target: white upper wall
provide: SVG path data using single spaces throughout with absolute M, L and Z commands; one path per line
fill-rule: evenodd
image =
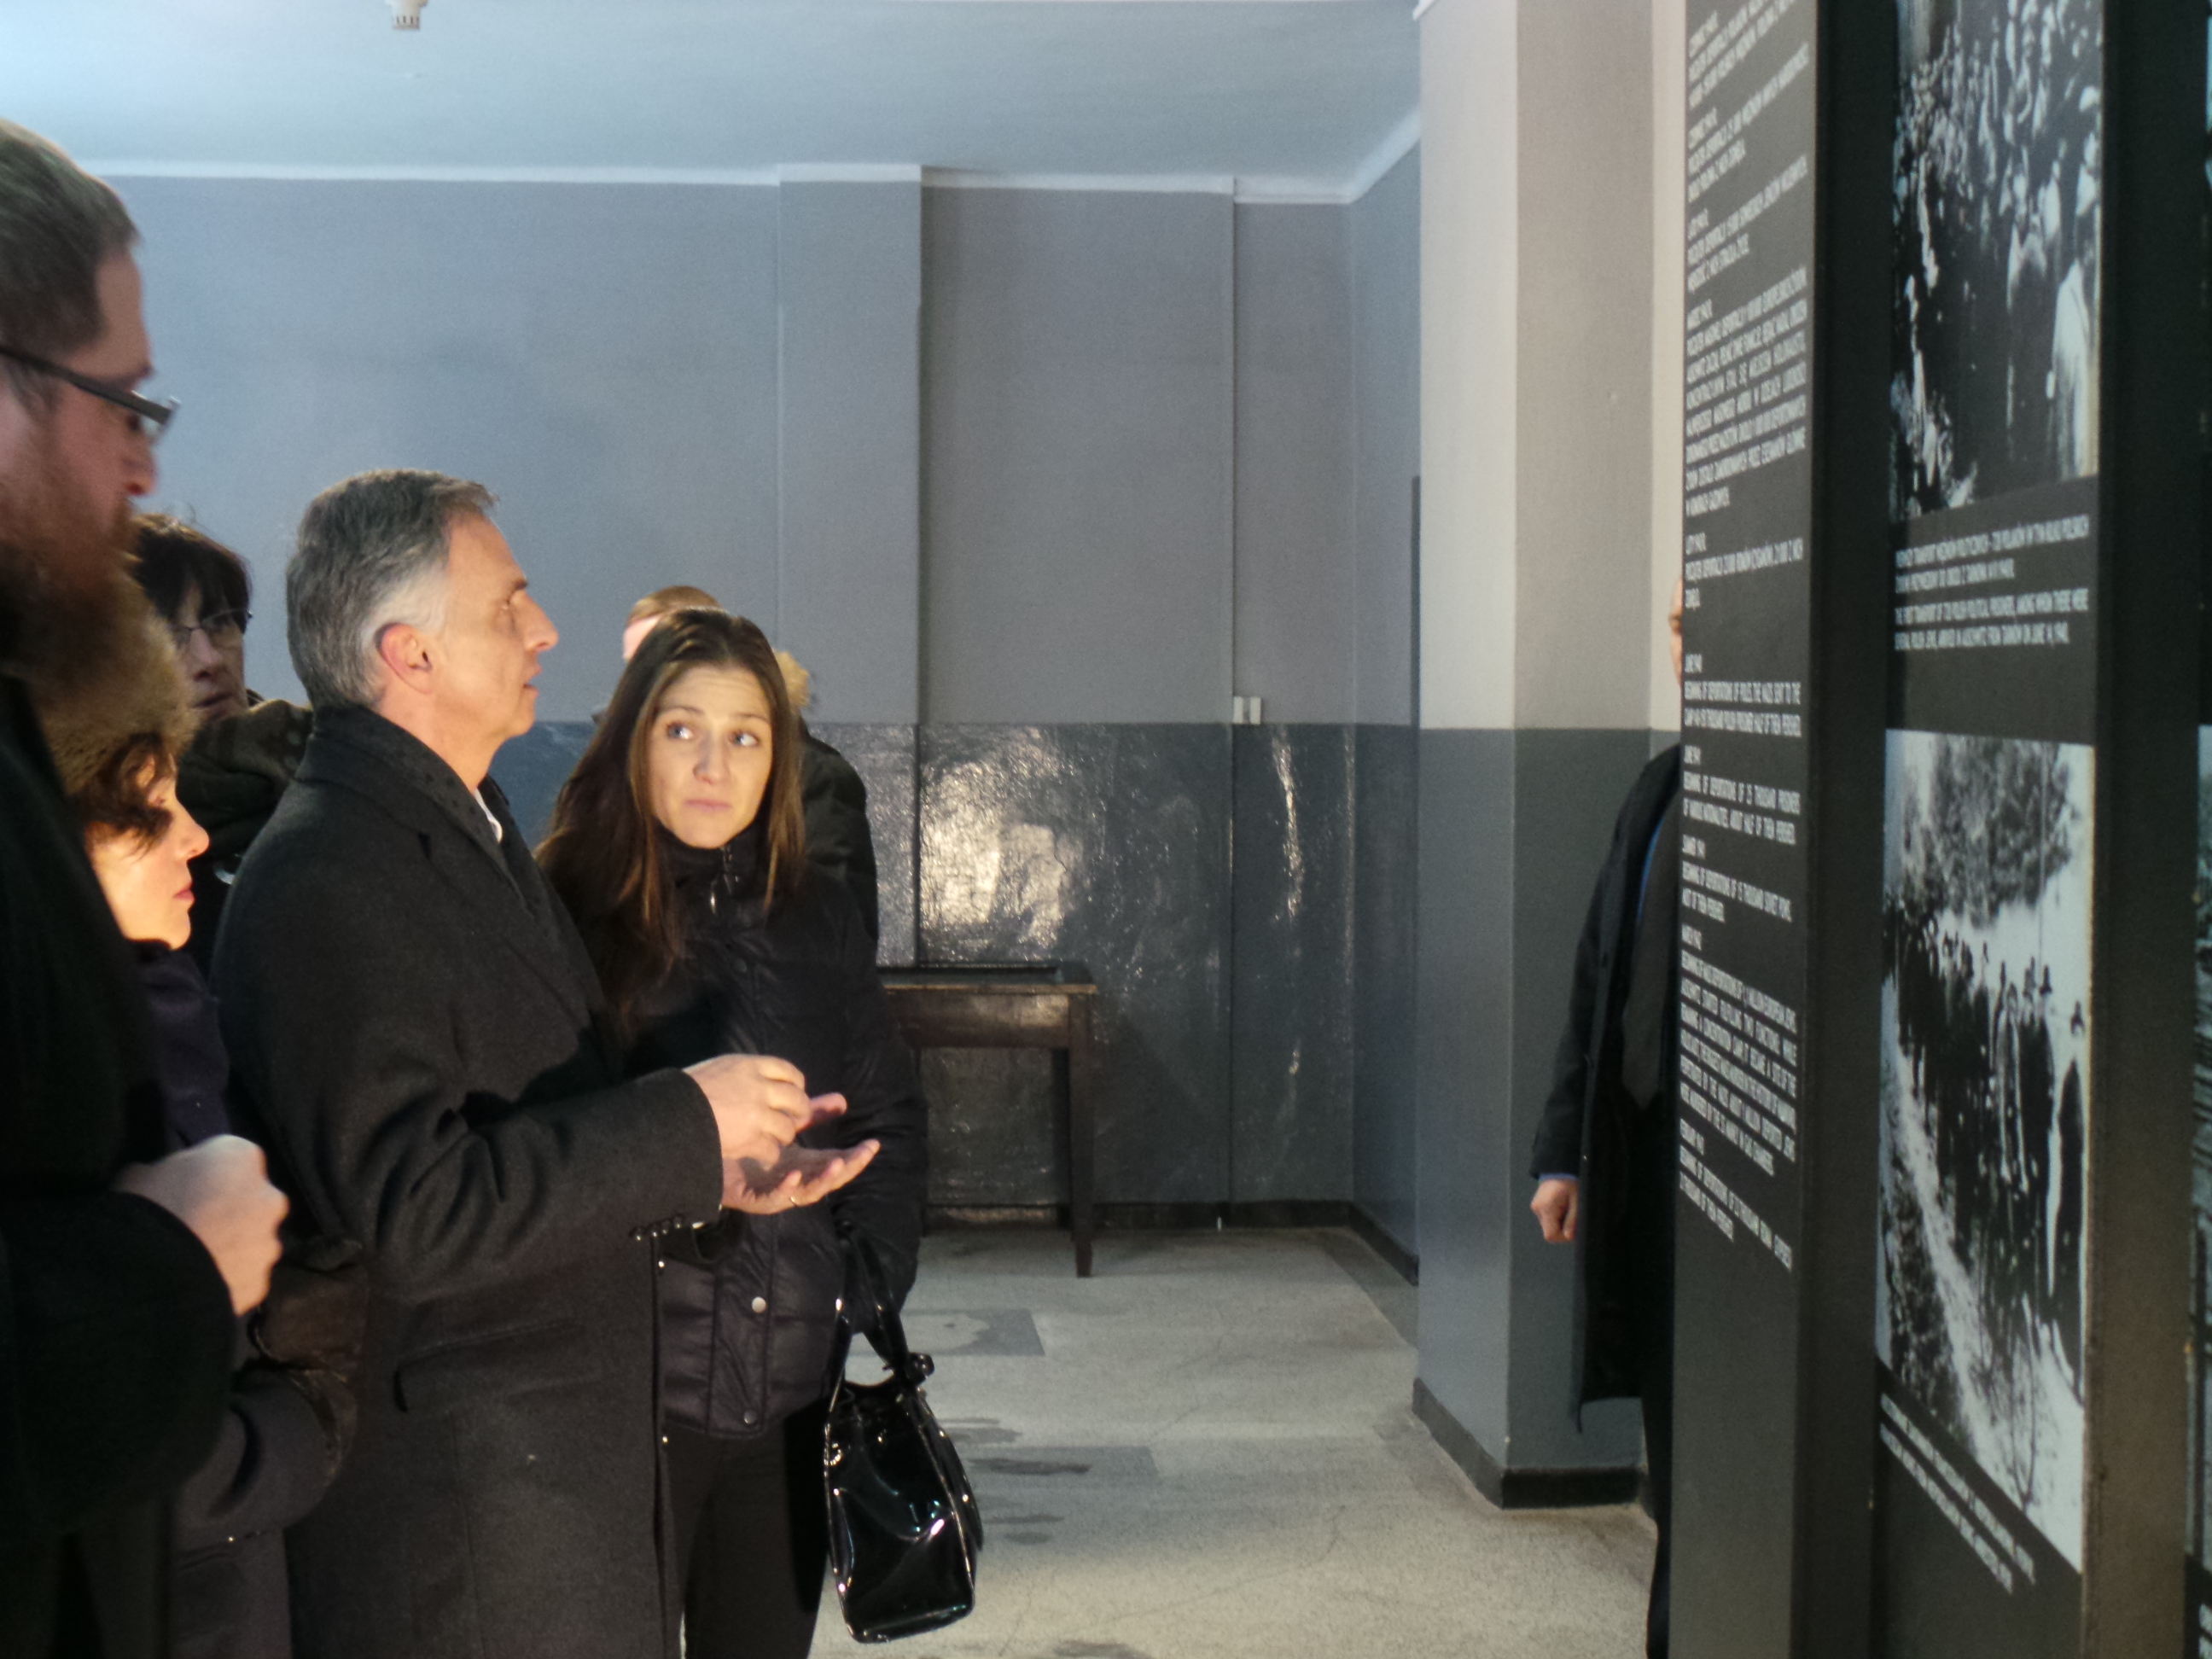
M 1519 151 L 1516 0 L 1443 0 L 1422 17 L 1421 315 L 1422 550 L 1420 579 L 1420 723 L 1428 727 L 1509 727 L 1514 725 L 1517 417 Z
M 1421 722 L 1431 728 L 1620 730 L 1675 725 L 1664 623 L 1680 535 L 1680 305 L 1662 301 L 1662 273 L 1680 271 L 1680 99 L 1670 137 L 1654 126 L 1662 64 L 1680 57 L 1682 1 L 1623 0 L 1439 0 L 1422 15 L 1422 338 Z
M 1657 732 L 1680 731 L 1680 690 L 1673 672 L 1668 614 L 1681 567 L 1686 172 L 1686 0 L 1651 0 L 1653 42 L 1653 296 L 1651 521 L 1651 647 L 1647 725 Z
M 99 166 L 434 173 L 442 169 L 520 178 L 599 172 L 771 185 L 788 164 L 918 163 L 941 168 L 1040 174 L 1234 176 L 1255 195 L 1347 194 L 1417 106 L 1416 33 L 1405 0 L 1218 4 L 911 4 L 900 0 L 433 0 L 417 33 L 396 33 L 380 0 L 71 0 L 0 8 L 0 109 Z
M 1523 0 L 1518 33 L 1520 179 L 1516 726 L 1558 729 L 1643 729 L 1648 708 L 1650 411 L 1650 0 Z

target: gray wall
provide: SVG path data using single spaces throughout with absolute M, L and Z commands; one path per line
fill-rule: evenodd
M 1221 721 L 1228 698 L 1234 372 L 1232 208 L 1224 195 L 934 190 L 925 194 L 923 692 L 926 719 L 956 723 Z
M 566 640 L 547 660 L 541 727 L 503 753 L 495 771 L 534 832 L 614 680 L 619 624 L 640 592 L 689 580 L 755 616 L 815 671 L 815 721 L 868 779 L 878 845 L 884 960 L 1065 957 L 1089 959 L 1103 983 L 1102 1195 L 1126 1202 L 1372 1203 L 1411 1244 L 1411 745 L 1364 743 L 1353 722 L 1408 715 L 1416 169 L 1406 162 L 1359 206 L 1235 206 L 1222 194 L 928 190 L 915 180 L 733 187 L 125 181 L 142 224 L 163 389 L 185 399 L 161 495 L 250 556 L 261 583 L 251 677 L 268 694 L 295 690 L 282 647 L 281 569 L 300 509 L 317 488 L 368 465 L 422 465 L 483 477 L 503 495 L 500 517 Z M 933 1055 L 945 1201 L 1034 1204 L 1055 1198 L 1048 1075 L 1030 1056 Z M 1231 732 L 1224 720 L 1232 688 L 1266 697 L 1270 726 Z
M 919 719 L 921 219 L 922 191 L 919 182 L 786 184 L 778 191 L 781 326 L 777 643 L 793 651 L 812 673 L 815 720 L 912 723 Z
M 249 636 L 249 680 L 265 695 L 298 695 L 283 641 L 281 572 L 301 508 L 322 486 L 370 466 L 422 465 L 480 478 L 502 495 L 499 518 L 565 640 L 546 661 L 540 710 L 547 720 L 585 716 L 602 703 L 618 665 L 617 641 L 627 607 L 640 592 L 670 581 L 694 581 L 771 622 L 777 600 L 777 193 L 774 189 L 129 179 L 119 184 L 139 223 L 161 389 L 185 406 L 162 449 L 160 502 L 189 514 L 250 558 L 257 578 L 256 624 Z
M 1237 211 L 1235 632 L 1235 690 L 1261 696 L 1267 720 L 1286 724 L 1349 721 L 1353 717 L 1358 568 L 1352 556 L 1357 407 L 1353 394 L 1349 213 L 1340 206 L 1241 206 Z

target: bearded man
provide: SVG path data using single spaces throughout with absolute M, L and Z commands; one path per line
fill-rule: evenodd
M 131 499 L 154 487 L 151 441 L 169 411 L 134 389 L 151 372 L 130 218 L 112 193 L 36 136 L 0 122 L 0 1654 L 132 1659 L 164 1651 L 165 1496 L 206 1459 L 227 1407 L 236 1317 L 264 1297 L 285 1200 L 266 1181 L 258 1149 L 227 1135 L 167 1158 L 148 1017 L 131 962 L 62 799 L 46 738 L 100 721 L 101 702 L 140 679 L 130 668 L 161 646 L 128 568 L 124 532 Z

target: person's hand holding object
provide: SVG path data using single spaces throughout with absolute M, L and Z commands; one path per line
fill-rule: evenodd
M 852 1147 L 827 1149 L 791 1145 L 772 1163 L 746 1157 L 724 1162 L 724 1206 L 753 1214 L 769 1214 L 813 1204 L 848 1183 L 866 1169 L 879 1148 L 879 1142 L 869 1139 Z M 828 1121 L 845 1111 L 847 1103 L 841 1095 L 827 1095 L 812 1100 L 813 1115 L 806 1127 Z
M 289 1200 L 268 1181 L 262 1148 L 240 1137 L 223 1133 L 148 1164 L 129 1164 L 116 1177 L 112 1188 L 149 1200 L 173 1214 L 191 1230 L 212 1256 L 228 1288 L 234 1312 L 242 1315 L 264 1300 L 281 1249 L 276 1230 L 289 1210 Z
M 815 1110 L 805 1092 L 804 1074 L 788 1061 L 770 1056 L 726 1054 L 684 1068 L 704 1092 L 714 1115 L 723 1163 L 748 1158 L 771 1165 L 813 1119 Z

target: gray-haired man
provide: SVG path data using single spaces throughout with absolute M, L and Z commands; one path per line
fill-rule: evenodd
M 624 1083 L 588 957 L 486 774 L 499 744 L 532 724 L 538 657 L 557 640 L 476 485 L 424 471 L 365 474 L 327 490 L 307 508 L 287 580 L 291 651 L 318 717 L 297 780 L 240 872 L 216 951 L 216 980 L 249 1098 L 301 1224 L 325 1252 L 359 1251 L 372 1289 L 353 1460 L 316 1513 L 290 1534 L 300 1653 L 397 1659 L 642 1659 L 674 1653 L 675 1628 L 660 1564 L 653 1346 L 654 1233 L 714 1217 L 742 1158 L 775 1164 L 812 1112 L 797 1072 L 778 1060 L 728 1057 Z M 784 1201 L 811 1201 L 855 1172 L 860 1159 L 791 1177 Z

